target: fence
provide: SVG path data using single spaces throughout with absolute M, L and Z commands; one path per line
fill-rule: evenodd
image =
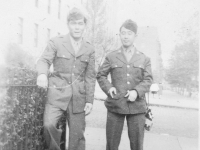
M 43 142 L 41 134 L 42 132 L 42 121 L 44 106 L 44 102 L 42 101 L 46 98 L 45 97 L 44 93 L 40 90 L 38 90 L 36 86 L 24 85 L 25 86 L 20 85 L 16 86 L 17 85 L 8 87 L 8 91 L 7 92 L 9 99 L 10 100 L 14 102 L 15 100 L 15 105 L 10 113 L 14 113 L 7 116 L 8 118 L 5 119 L 4 125 L 3 132 L 8 132 L 4 136 L 3 140 L 5 143 L 2 149 L 3 150 L 33 150 L 31 149 L 38 150 L 42 150 L 43 148 Z
M 1 86 L 1 90 L 5 90 L 6 94 L 1 98 L 0 109 L 0 150 L 44 150 L 44 141 L 42 136 L 43 128 L 43 119 L 44 105 L 46 98 L 46 93 L 44 90 L 40 89 L 36 86 L 36 72 L 24 69 L 14 69 L 9 70 L 9 68 L 6 72 L 6 76 L 4 76 L 4 81 L 5 79 L 7 85 Z M 62 119 L 58 122 L 61 123 L 66 120 Z

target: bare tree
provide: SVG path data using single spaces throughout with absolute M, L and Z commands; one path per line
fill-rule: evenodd
M 87 0 L 86 5 L 86 7 L 89 13 L 91 22 L 90 25 L 87 30 L 87 37 L 95 47 L 96 53 L 96 68 L 98 71 L 99 66 L 103 60 L 106 54 L 110 51 L 112 46 L 113 46 L 114 41 L 114 37 L 109 36 L 107 33 L 108 33 L 108 29 L 106 25 L 107 21 L 107 11 L 106 7 L 107 5 L 106 0 Z

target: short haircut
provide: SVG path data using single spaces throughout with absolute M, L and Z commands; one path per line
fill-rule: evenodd
M 120 28 L 120 32 L 122 27 L 123 27 L 134 32 L 136 35 L 137 33 L 137 29 L 138 27 L 136 23 L 130 19 L 129 19 L 125 21 Z
M 87 23 L 87 19 L 84 13 L 79 9 L 75 7 L 73 8 L 69 11 L 69 13 L 67 17 L 67 21 L 68 23 L 73 20 L 85 19 L 84 20 L 84 22 Z

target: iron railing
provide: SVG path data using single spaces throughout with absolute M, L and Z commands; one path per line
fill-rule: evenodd
M 25 69 L 7 69 L 5 74 L 7 75 L 1 78 L 5 80 L 4 84 L 0 86 L 0 90 L 6 91 L 6 93 L 0 100 L 0 143 L 0 150 L 45 150 L 45 145 L 44 140 L 42 135 L 43 129 L 43 120 L 44 106 L 46 99 L 46 91 L 36 86 L 36 72 L 31 70 Z M 66 119 L 65 112 L 59 121 L 57 126 L 63 129 L 63 133 L 61 139 L 62 139 L 61 143 L 61 147 L 65 147 L 65 137 Z
M 6 84 L 0 86 L 1 90 L 7 91 L 1 98 L 0 109 L 0 150 L 44 150 L 44 141 L 42 136 L 43 126 L 43 119 L 44 105 L 46 98 L 46 93 L 44 90 L 40 89 L 36 86 L 36 72 L 31 70 L 25 69 L 20 69 L 17 68 L 13 69 L 6 69 L 5 72 L 6 76 L 2 77 Z

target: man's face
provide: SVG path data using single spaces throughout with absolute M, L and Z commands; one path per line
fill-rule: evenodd
M 120 35 L 121 41 L 124 47 L 127 47 L 132 46 L 135 39 L 136 35 L 133 31 L 130 30 L 125 28 L 126 27 L 122 27 L 120 33 Z
M 68 22 L 68 26 L 70 34 L 74 39 L 80 39 L 82 36 L 85 29 L 86 25 L 84 21 L 84 17 L 83 19 L 77 20 L 71 20 Z

